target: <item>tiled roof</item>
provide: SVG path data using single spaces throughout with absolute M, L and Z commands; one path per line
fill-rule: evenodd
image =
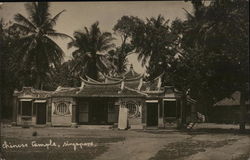
M 71 97 L 76 95 L 77 91 L 79 91 L 79 88 L 78 87 L 74 88 L 66 87 L 58 87 L 58 89 L 52 93 L 54 94 L 50 95 L 55 97 L 59 96 L 60 97 L 65 97 L 63 96 L 67 97 L 67 96 Z
M 126 81 L 136 81 L 141 79 L 142 77 L 143 79 L 143 74 L 135 76 L 131 77 L 132 76 L 125 77 L 127 76 L 121 77 L 111 77 L 107 75 L 104 75 L 106 79 L 107 81 L 108 79 L 108 83 L 111 82 L 119 81 L 123 79 Z
M 38 90 L 31 87 L 23 87 L 21 91 L 15 91 L 13 95 L 15 96 L 22 97 L 38 98 L 44 98 L 48 97 L 53 93 L 52 91 L 48 91 Z
M 150 82 L 143 82 L 142 77 L 143 76 L 135 73 L 134 74 L 133 68 L 130 68 L 130 71 L 125 74 L 129 74 L 133 75 L 133 78 L 127 79 L 126 78 L 122 79 L 110 77 L 106 76 L 107 79 L 111 79 L 111 81 L 101 82 L 94 80 L 89 77 L 86 76 L 88 80 L 84 79 L 80 77 L 82 81 L 82 83 L 81 87 L 75 88 L 70 88 L 60 87 L 51 95 L 54 96 L 63 96 L 84 97 L 146 97 L 144 96 L 151 97 L 164 97 L 165 95 L 165 89 L 163 88 L 159 88 L 161 84 L 161 75 L 157 77 L 157 78 Z M 173 92 L 170 93 L 174 93 L 174 90 Z
M 76 95 L 76 97 L 143 97 L 146 96 L 135 91 L 124 88 L 122 91 L 120 85 L 96 85 L 98 86 L 90 85 L 86 85 L 88 86 L 84 86 Z
M 145 82 L 142 84 L 141 91 L 145 91 L 149 90 L 153 91 L 158 89 L 157 86 L 158 82 L 155 80 L 151 82 Z
M 142 97 L 146 95 L 138 91 L 131 89 L 128 88 L 124 85 L 123 89 L 121 89 L 122 81 L 111 83 L 105 84 L 107 83 L 96 83 L 93 81 L 88 81 L 84 79 L 82 79 L 82 86 L 77 88 L 70 88 L 60 87 L 54 92 L 52 96 L 64 96 L 83 97 Z
M 214 106 L 239 106 L 240 104 L 240 94 L 242 94 L 238 91 L 234 92 L 231 96 L 231 98 L 225 98 L 221 100 L 214 104 Z M 249 100 L 248 101 L 247 99 L 246 104 L 249 104 Z
M 125 80 L 125 86 L 133 89 L 138 89 L 138 88 L 140 81 L 134 81 L 126 82 Z

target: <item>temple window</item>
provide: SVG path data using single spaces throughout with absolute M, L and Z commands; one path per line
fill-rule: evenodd
M 133 102 L 127 102 L 126 107 L 127 107 L 129 111 L 128 112 L 130 113 L 128 113 L 130 117 L 132 117 L 136 115 L 137 111 L 137 107 L 135 103 Z
M 69 108 L 67 104 L 63 102 L 59 103 L 56 107 L 56 114 L 62 115 L 69 114 Z

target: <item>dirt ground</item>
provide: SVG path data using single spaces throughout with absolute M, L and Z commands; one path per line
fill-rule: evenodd
M 174 129 L 169 130 L 158 130 L 154 129 L 148 130 L 124 130 L 126 131 L 113 130 L 105 128 L 87 129 L 83 127 L 77 128 L 55 128 L 51 127 L 41 128 L 30 128 L 26 129 L 19 127 L 6 127 L 1 129 L 1 142 L 11 140 L 12 143 L 19 142 L 27 142 L 36 139 L 41 139 L 46 140 L 51 139 L 59 143 L 66 140 L 74 142 L 91 140 L 99 146 L 101 146 L 99 152 L 96 148 L 94 155 L 83 155 L 86 154 L 90 154 L 86 151 L 92 152 L 91 149 L 83 149 L 78 152 L 72 152 L 73 148 L 60 153 L 60 155 L 66 154 L 63 152 L 69 152 L 75 155 L 79 154 L 76 159 L 117 160 L 168 160 L 172 159 L 181 160 L 250 160 L 250 134 L 239 134 L 236 129 L 239 126 L 231 125 L 200 124 L 200 126 L 196 126 L 193 131 L 178 131 Z M 45 152 L 41 149 L 31 150 L 27 149 L 27 150 L 12 152 L 18 156 L 25 153 L 25 151 L 35 154 Z M 11 159 L 19 159 L 12 154 Z M 11 149 L 4 150 L 10 154 Z M 34 132 L 36 132 L 37 136 L 34 136 Z M 66 159 L 65 157 L 59 159 Z

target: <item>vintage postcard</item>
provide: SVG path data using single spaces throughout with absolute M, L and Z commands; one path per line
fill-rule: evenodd
M 199 0 L 183 0 L 181 1 L 102 1 L 22 2 L 0 2 L 0 75 L 1 79 L 0 96 L 1 141 L 0 160 L 250 160 L 250 115 L 249 92 L 249 0 L 213 0 L 209 1 Z

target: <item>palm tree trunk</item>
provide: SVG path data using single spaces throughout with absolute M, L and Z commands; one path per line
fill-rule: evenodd
M 127 36 L 124 36 L 123 43 L 122 41 L 121 47 L 121 51 L 118 61 L 118 72 L 120 75 L 123 71 L 123 69 L 122 66 L 123 68 L 122 55 L 123 57 L 125 53 L 124 52 L 124 47 L 126 42 Z
M 92 59 L 90 63 L 89 63 L 87 75 L 91 78 L 95 80 L 97 80 L 98 76 L 98 71 L 97 62 L 96 58 L 97 60 L 97 56 L 94 54 Z
M 240 127 L 240 131 L 244 131 L 245 129 L 245 125 L 246 121 L 245 123 L 246 113 L 246 106 L 245 101 L 246 103 L 246 95 L 244 91 L 241 91 L 240 98 L 240 118 L 239 116 L 240 120 L 239 127 Z

